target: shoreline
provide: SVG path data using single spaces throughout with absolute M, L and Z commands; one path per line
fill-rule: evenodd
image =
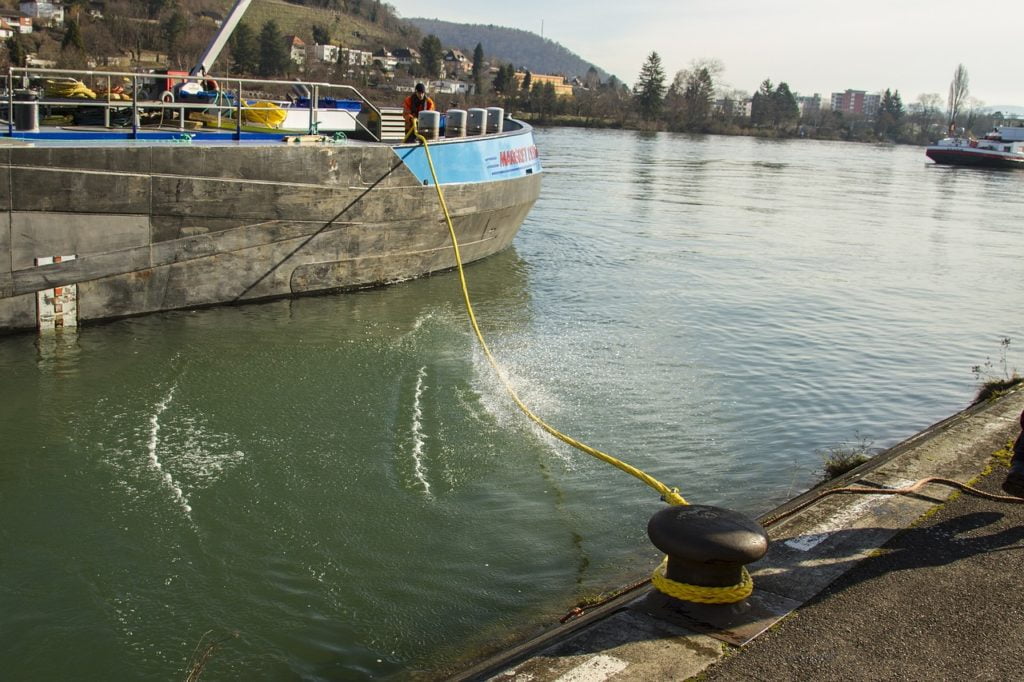
M 454 681 L 486 680 L 543 682 L 572 674 L 574 679 L 686 679 L 744 651 L 742 646 L 774 628 L 779 621 L 811 602 L 852 569 L 884 552 L 883 545 L 941 510 L 946 504 L 966 496 L 947 487 L 931 486 L 914 495 L 832 495 L 800 510 L 823 491 L 852 484 L 885 488 L 900 488 L 927 477 L 943 477 L 967 484 L 988 478 L 988 488 L 1006 472 L 995 458 L 1019 432 L 1018 417 L 1024 407 L 1024 386 L 1018 386 L 999 397 L 976 404 L 930 426 L 843 475 L 812 488 L 757 518 L 763 524 L 792 513 L 768 529 L 772 544 L 765 558 L 749 566 L 755 591 L 740 610 L 734 606 L 712 607 L 733 612 L 728 628 L 696 627 L 692 612 L 651 608 L 651 602 L 660 598 L 647 581 L 627 588 L 613 599 L 562 624 L 553 624 L 543 633 L 473 665 L 446 679 Z M 981 501 L 994 509 L 1023 506 Z

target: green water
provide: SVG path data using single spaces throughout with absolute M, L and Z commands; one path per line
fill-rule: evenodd
M 564 614 L 576 600 L 640 577 L 658 561 L 643 528 L 661 503 L 645 486 L 548 438 L 518 415 L 473 343 L 452 273 L 373 291 L 152 316 L 87 327 L 74 334 L 0 337 L 0 639 L 0 669 L 6 679 L 182 679 L 197 643 L 225 639 L 208 662 L 202 679 L 399 679 L 435 676 Z M 511 250 L 468 268 L 474 302 L 489 341 L 526 402 L 555 425 L 656 475 L 694 501 L 761 513 L 816 482 L 823 449 L 861 436 L 884 448 L 967 405 L 975 386 L 970 367 L 998 354 L 1001 337 L 1024 343 L 1016 308 L 1024 297 L 1023 174 L 970 172 L 932 167 L 917 148 L 555 130 L 538 133 L 546 170 L 542 196 Z M 1022 366 L 1013 344 L 1008 362 Z

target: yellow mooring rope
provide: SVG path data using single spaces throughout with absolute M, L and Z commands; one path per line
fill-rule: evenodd
M 466 310 L 477 339 L 487 359 L 518 408 L 532 421 L 558 440 L 609 464 L 639 479 L 658 492 L 663 500 L 672 505 L 689 505 L 676 488 L 670 488 L 645 472 L 608 454 L 579 441 L 557 430 L 538 416 L 521 400 L 492 354 L 484 338 L 474 314 L 454 226 L 433 163 L 427 139 L 420 132 L 413 121 L 413 133 L 423 146 L 439 201 L 450 234 Z M 668 557 L 652 574 L 652 583 L 659 591 L 686 601 L 713 604 L 726 604 L 741 601 L 752 593 L 753 583 L 747 571 L 743 568 L 743 579 L 740 584 L 730 587 L 708 587 L 677 582 L 664 576 L 664 568 Z

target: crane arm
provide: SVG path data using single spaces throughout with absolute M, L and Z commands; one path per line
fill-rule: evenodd
M 208 46 L 199 61 L 190 71 L 189 76 L 202 76 L 207 74 L 237 26 L 252 0 L 237 0 L 228 14 L 221 27 Z

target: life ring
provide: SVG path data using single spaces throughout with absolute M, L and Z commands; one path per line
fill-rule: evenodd
M 219 91 L 219 86 L 217 82 L 213 79 L 205 79 L 202 83 L 203 87 L 205 91 Z
M 170 90 L 165 90 L 160 96 L 160 101 L 167 103 L 174 103 L 174 95 Z

